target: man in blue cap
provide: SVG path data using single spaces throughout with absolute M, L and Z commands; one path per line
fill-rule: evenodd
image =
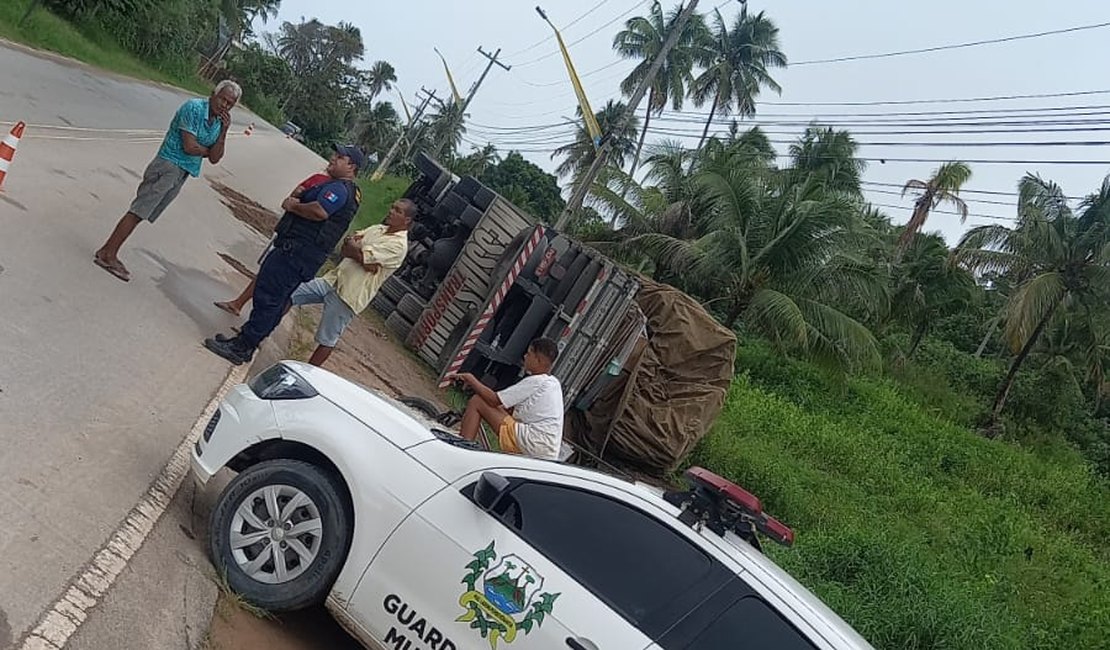
M 289 305 L 292 294 L 300 285 L 313 279 L 328 256 L 344 236 L 359 208 L 361 194 L 353 179 L 366 163 L 365 155 L 357 146 L 336 144 L 326 172 L 332 179 L 307 190 L 298 197 L 288 196 L 282 203 L 283 215 L 276 228 L 273 249 L 266 257 L 257 275 L 251 314 L 236 337 L 227 337 L 220 334 L 203 342 L 207 349 L 237 365 L 250 361 L 259 344 L 276 328 Z

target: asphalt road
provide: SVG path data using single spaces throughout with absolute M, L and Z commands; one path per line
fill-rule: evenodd
M 17 119 L 29 123 L 0 198 L 0 650 L 22 636 L 105 541 L 150 484 L 228 372 L 228 364 L 200 347 L 202 338 L 237 322 L 210 305 L 237 293 L 245 281 L 216 255 L 222 251 L 252 265 L 265 241 L 233 218 L 204 178 L 192 179 L 156 225 L 142 224 L 120 255 L 133 274 L 126 285 L 92 264 L 92 256 L 131 201 L 139 179 L 176 107 L 188 96 L 170 89 L 129 81 L 23 51 L 0 47 L 0 128 L 5 134 Z M 321 158 L 260 122 L 250 138 L 241 135 L 252 115 L 237 108 L 224 162 L 202 172 L 274 209 L 291 186 L 323 166 Z

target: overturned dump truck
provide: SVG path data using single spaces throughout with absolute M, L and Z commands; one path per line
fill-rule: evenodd
M 414 201 L 420 210 L 409 232 L 410 246 L 405 263 L 384 285 L 370 305 L 385 318 L 386 326 L 438 372 L 442 388 L 454 373 L 469 372 L 497 390 L 518 381 L 524 354 L 531 340 L 543 335 L 556 341 L 561 352 L 552 373 L 561 380 L 568 415 L 565 439 L 581 452 L 579 459 L 614 459 L 655 474 L 673 470 L 707 429 L 721 409 L 733 370 L 736 338 L 682 292 L 636 277 L 596 251 L 538 221 L 472 177 L 458 178 L 426 155 L 418 154 L 414 161 L 420 175 L 403 196 Z

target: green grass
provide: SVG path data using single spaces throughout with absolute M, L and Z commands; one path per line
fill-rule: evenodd
M 747 373 L 735 380 L 723 414 L 690 460 L 720 472 L 761 496 L 767 511 L 794 527 L 798 537 L 794 549 L 771 549 L 773 558 L 825 601 L 878 648 L 1010 649 L 1103 647 L 1110 634 L 1110 490 L 1074 452 L 1047 455 L 1009 443 L 985 440 L 953 419 L 947 409 L 932 410 L 892 379 L 834 378 L 809 365 L 757 352 L 743 351 L 737 366 Z
M 352 230 L 358 230 L 381 223 L 388 211 L 390 205 L 403 194 L 410 184 L 412 180 L 402 177 L 386 175 L 380 180 L 375 182 L 365 178 L 358 178 L 357 182 L 362 192 L 362 201 L 360 208 L 353 221 Z
M 184 78 L 169 75 L 144 63 L 122 48 L 107 35 L 91 29 L 81 29 L 40 7 L 34 12 L 21 28 L 18 24 L 31 0 L 6 0 L 0 4 L 0 37 L 36 48 L 50 51 L 82 61 L 105 70 L 137 78 L 172 84 L 200 94 L 207 94 L 210 90 L 202 81 L 194 77 Z

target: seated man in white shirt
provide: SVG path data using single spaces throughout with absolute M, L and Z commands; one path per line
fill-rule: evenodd
M 564 406 L 561 384 L 550 372 L 558 355 L 556 342 L 546 338 L 538 338 L 530 344 L 522 362 L 527 375 L 519 382 L 496 393 L 468 372 L 456 376 L 476 393 L 468 402 L 461 425 L 461 436 L 470 441 L 476 441 L 482 419 L 498 434 L 501 451 L 557 461 L 562 443 Z

